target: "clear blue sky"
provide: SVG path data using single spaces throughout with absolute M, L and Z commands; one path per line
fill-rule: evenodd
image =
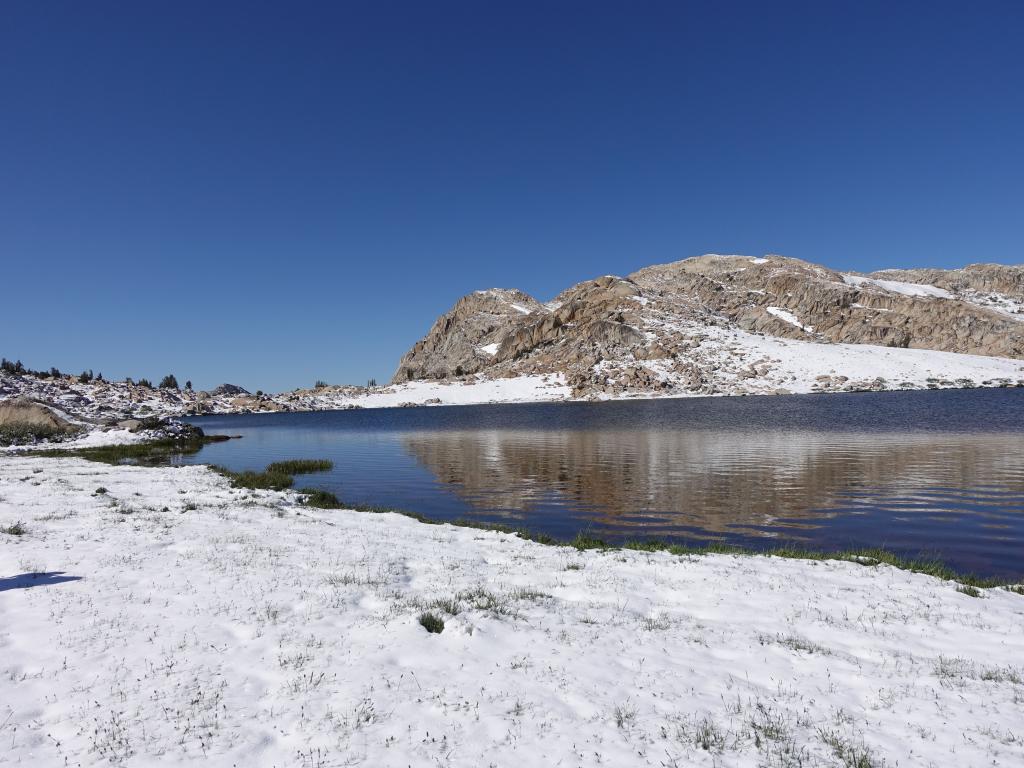
M 390 377 L 399 357 L 458 297 L 478 287 L 518 287 L 544 300 L 578 280 L 708 252 L 779 253 L 850 269 L 1024 261 L 1024 2 L 754 2 L 336 2 L 330 3 L 4 2 L 0 17 L 0 353 L 38 367 L 102 370 L 108 377 L 177 375 L 205 388 L 226 380 L 266 390 Z

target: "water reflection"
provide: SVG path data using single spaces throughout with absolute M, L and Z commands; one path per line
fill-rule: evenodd
M 1024 527 L 1024 441 L 1017 435 L 785 432 L 629 431 L 545 432 L 496 430 L 410 432 L 401 439 L 406 450 L 475 511 L 524 521 L 539 507 L 563 506 L 591 524 L 618 535 L 668 536 L 684 531 L 817 538 L 806 531 L 820 529 L 830 520 L 872 512 L 877 537 L 887 538 L 909 524 L 960 523 L 967 514 L 994 530 Z

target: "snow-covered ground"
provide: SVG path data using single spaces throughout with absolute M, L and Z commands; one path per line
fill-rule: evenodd
M 561 374 L 526 376 L 488 380 L 470 378 L 465 381 L 446 382 L 434 381 L 416 381 L 354 392 L 350 390 L 333 391 L 328 389 L 311 397 L 308 402 L 310 409 L 317 410 L 348 407 L 381 408 L 412 404 L 460 405 L 486 403 L 531 402 L 568 399 L 570 392 Z
M 423 524 L 395 515 L 306 510 L 290 494 L 234 490 L 208 469 L 114 467 L 82 461 L 1 457 L 0 462 L 0 527 L 24 520 L 24 536 L 0 535 L 0 765 L 423 766 L 808 766 L 1019 766 L 1024 764 L 1024 597 L 997 588 L 972 598 L 948 582 L 880 566 L 736 556 L 685 557 L 625 551 L 587 552 L 537 545 L 506 534 Z M 444 618 L 444 632 L 430 635 L 417 620 L 429 608 Z
M 730 357 L 747 363 L 763 359 L 770 361 L 768 372 L 756 378 L 730 382 L 726 377 L 722 382 L 753 392 L 784 388 L 793 393 L 813 392 L 820 376 L 846 377 L 852 382 L 868 382 L 884 378 L 883 389 L 926 388 L 931 384 L 990 386 L 995 383 L 1024 381 L 1024 361 L 1013 359 L 861 344 L 826 344 L 759 335 L 742 331 L 710 327 L 703 330 L 710 336 L 708 351 L 719 356 L 723 375 L 727 377 Z

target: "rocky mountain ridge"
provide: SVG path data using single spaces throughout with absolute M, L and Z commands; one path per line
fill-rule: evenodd
M 563 375 L 576 397 L 629 393 L 714 394 L 736 389 L 737 379 L 743 384 L 736 393 L 780 390 L 786 383 L 770 376 L 773 366 L 771 350 L 757 340 L 792 340 L 816 345 L 860 345 L 1018 359 L 1024 358 L 1024 266 L 974 265 L 955 270 L 888 270 L 870 274 L 842 273 L 814 263 L 773 255 L 762 257 L 707 255 L 642 269 L 625 277 L 607 276 L 578 283 L 544 304 L 517 290 L 481 290 L 460 299 L 401 360 L 391 383 L 428 380 L 459 380 L 471 375 L 485 379 L 531 375 Z M 874 389 L 898 388 L 902 382 L 877 381 L 878 376 L 837 375 L 820 374 L 821 388 Z M 1006 384 L 1001 378 L 972 381 L 970 385 Z

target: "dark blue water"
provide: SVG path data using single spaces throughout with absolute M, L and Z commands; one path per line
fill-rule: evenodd
M 272 461 L 290 458 L 330 458 L 336 466 L 331 472 L 297 478 L 297 485 L 327 488 L 347 502 L 395 507 L 442 519 L 466 518 L 515 525 L 567 539 L 582 531 L 612 542 L 651 538 L 691 542 L 724 541 L 754 546 L 796 543 L 826 550 L 880 545 L 904 554 L 933 553 L 957 568 L 988 574 L 1024 576 L 1024 390 L 968 390 L 964 391 L 689 399 L 600 403 L 468 406 L 220 416 L 191 419 L 210 433 L 241 435 L 244 439 L 211 445 L 182 461 L 219 463 L 234 469 L 260 469 Z

